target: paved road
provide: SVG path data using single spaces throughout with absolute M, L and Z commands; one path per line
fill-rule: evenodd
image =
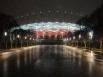
M 81 53 L 76 53 L 78 52 L 77 50 L 60 45 L 61 46 L 55 45 L 49 45 L 47 46 L 43 45 L 41 46 L 37 46 L 33 48 L 24 50 L 21 51 L 21 50 L 9 53 L 4 53 L 0 55 L 0 77 L 103 77 L 103 63 L 94 60 L 93 57 L 87 56 L 90 54 L 86 54 L 82 55 Z

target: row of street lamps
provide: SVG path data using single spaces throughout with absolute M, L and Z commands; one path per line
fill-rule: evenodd
M 80 17 L 83 17 L 83 15 L 82 14 L 80 14 L 78 12 L 77 13 L 70 12 L 70 13 L 68 11 L 65 11 L 63 12 L 64 15 L 63 16 L 64 17 L 64 20 L 68 21 L 68 20 L 66 20 L 66 17 L 68 17 L 68 16 L 66 16 L 68 12 L 70 14 L 70 16 L 75 16 L 76 15 L 76 17 L 78 17 L 79 18 L 79 15 Z M 61 14 L 61 11 L 58 10 L 56 11 L 56 14 L 54 13 L 56 15 L 56 22 L 58 22 L 59 18 L 61 16 L 60 14 Z M 18 19 L 22 19 L 22 24 L 24 21 L 25 16 L 16 17 L 15 19 L 17 19 L 19 23 L 21 23 L 21 20 Z M 43 22 L 43 15 L 44 13 L 42 11 L 39 12 L 40 15 L 40 21 Z M 50 19 L 53 19 L 51 18 L 51 13 L 53 12 L 50 10 L 48 12 L 49 17 L 48 17 L 49 18 L 49 21 L 52 21 Z M 32 14 L 33 15 L 33 19 L 36 22 L 35 18 L 36 18 L 37 15 L 37 13 L 35 13 L 34 12 Z M 27 19 L 30 18 L 28 12 L 26 16 Z M 72 15 L 75 14 L 75 15 Z M 30 15 L 31 16 L 31 15 Z M 59 15 L 60 15 L 60 16 Z
M 89 39 L 88 37 L 89 41 L 89 50 L 91 53 L 91 42 L 93 38 L 93 31 L 91 31 L 88 33 Z M 77 40 L 76 39 L 76 37 L 74 35 L 73 37 L 69 37 L 67 41 L 66 42 L 70 41 L 69 42 L 69 46 L 71 44 L 73 47 L 73 41 Z M 74 42 L 75 47 L 77 45 L 78 47 L 79 45 L 78 46 L 79 42 L 80 41 L 80 47 L 82 47 L 82 43 L 81 38 L 83 39 L 81 34 L 80 33 L 78 37 L 79 39 L 80 40 L 76 42 L 78 43 L 77 44 Z M 70 44 L 70 42 L 71 42 L 71 43 Z
M 29 40 L 27 36 L 24 37 L 25 40 L 22 39 L 20 35 L 18 34 L 14 40 L 11 33 L 9 34 L 8 32 L 4 32 L 4 33 L 3 36 L 4 34 L 4 38 L 5 42 L 4 40 L 5 44 L 5 48 L 7 51 L 8 47 L 8 39 L 10 41 L 11 47 L 10 47 L 12 50 L 13 46 L 13 41 L 15 41 L 16 47 L 17 49 L 17 43 L 20 42 L 22 48 L 23 44 L 23 42 L 24 40 L 27 44 L 27 46 L 29 46 L 28 43 L 30 42 L 32 44 L 30 44 L 31 46 L 34 42 L 36 40 L 32 37 L 29 37 Z M 0 50 L 1 48 L 2 44 L 1 46 L 2 43 L 0 41 Z M 9 35 L 9 39 L 8 37 Z M 36 43 L 35 42 L 35 44 L 36 44 Z M 4 44 L 3 45 L 4 47 Z
M 90 31 L 89 34 L 89 49 L 91 52 L 91 43 L 93 36 L 93 31 Z M 17 39 L 19 39 L 21 44 L 21 46 L 22 48 L 23 40 L 19 34 L 15 37 L 17 37 L 16 42 L 16 48 L 17 46 L 17 41 L 18 43 Z M 26 35 L 24 38 L 27 44 L 28 47 L 28 41 L 31 41 L 33 42 L 35 39 L 31 37 L 30 36 L 28 40 L 27 39 L 28 37 Z M 4 32 L 5 40 L 5 46 L 7 50 L 8 46 L 7 48 L 8 44 L 7 46 L 7 40 L 8 32 Z M 11 49 L 12 47 L 12 43 L 13 41 L 11 36 L 10 34 L 11 39 L 10 37 Z M 78 37 L 80 41 L 82 37 L 80 33 Z M 72 38 L 70 36 L 69 41 L 71 41 L 72 43 Z M 77 37 L 73 36 L 73 40 L 77 39 L 75 38 Z M 20 38 L 21 38 L 21 39 L 20 40 Z M 62 37 L 62 39 L 63 39 L 63 38 Z M 80 45 L 81 47 L 81 44 Z

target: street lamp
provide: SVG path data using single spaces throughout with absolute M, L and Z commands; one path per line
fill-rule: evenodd
M 30 39 L 31 41 L 31 38 Z
M 31 42 L 32 38 L 30 36 L 30 45 L 31 47 Z
M 25 37 L 25 41 L 27 39 L 26 35 Z
M 65 22 L 66 20 L 66 15 L 67 11 L 65 11 L 64 14 Z
M 43 21 L 43 12 L 40 11 L 41 21 L 42 23 Z
M 36 22 L 36 21 L 35 18 L 36 20 L 35 13 L 33 13 L 33 14 L 34 22 Z
M 71 42 L 71 37 L 69 39 Z
M 27 47 L 28 45 L 27 37 L 25 35 L 25 41 Z
M 20 35 L 17 35 L 17 38 L 20 38 Z
M 93 31 L 89 32 L 89 38 L 92 39 L 93 35 Z
M 73 37 L 74 41 L 74 47 L 75 45 L 75 36 Z
M 72 44 L 71 40 L 71 36 L 69 39 L 70 43 L 69 41 L 70 45 L 69 43 L 70 46 Z
M 93 37 L 93 31 L 90 31 L 89 34 L 89 41 L 90 53 L 91 51 L 91 41 Z
M 20 37 L 19 33 L 17 36 L 18 40 Z M 20 41 L 21 46 L 22 48 L 22 41 Z M 16 48 L 17 46 L 17 40 L 16 42 Z
M 75 41 L 75 36 L 73 38 Z
M 81 40 L 81 34 L 79 34 L 79 36 L 80 46 L 80 48 L 82 43 Z
M 59 11 L 57 9 L 57 23 L 58 21 L 58 17 Z
M 79 35 L 79 40 L 81 37 L 81 35 Z
M 49 9 L 49 22 L 50 20 L 50 15 L 51 11 Z
M 4 32 L 4 36 L 7 36 L 7 32 Z
M 12 50 L 12 35 L 10 31 L 10 38 L 11 48 Z
M 7 49 L 7 39 L 6 41 L 7 32 L 4 32 L 5 39 L 6 47 L 6 51 Z

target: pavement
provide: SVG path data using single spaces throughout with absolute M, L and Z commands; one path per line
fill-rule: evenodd
M 92 49 L 91 51 L 92 53 L 90 54 L 94 53 L 92 54 L 96 57 L 92 57 L 94 56 L 91 57 L 95 58 L 95 60 L 99 61 L 103 61 L 103 52 L 102 52 L 98 49 Z M 64 45 L 64 46 L 78 51 L 77 53 L 79 53 L 85 56 L 89 56 L 91 55 L 87 55 L 90 53 L 90 50 L 88 49 L 75 47 L 67 46 Z M 29 48 L 37 47 L 35 46 L 30 46 L 28 47 L 15 48 L 11 49 L 4 50 L 6 49 L 0 49 L 0 54 L 6 53 L 7 52 L 11 52 L 9 53 L 14 52 L 20 50 L 31 49 Z M 37 44 L 37 46 L 38 46 L 38 45 Z
M 97 61 L 101 61 L 99 62 L 103 61 L 103 52 L 102 52 L 98 49 L 91 49 L 91 53 L 89 49 L 81 48 L 76 47 L 66 46 L 66 47 L 76 50 L 80 51 L 76 53 L 80 53 L 85 56 L 89 56 L 93 58 Z M 92 56 L 87 54 L 91 54 L 89 53 L 94 54 Z
M 6 49 L 0 49 L 0 54 L 7 52 L 15 52 L 19 50 L 32 49 L 30 48 L 38 47 L 36 46 L 27 46 L 29 47 L 25 47 L 17 48 L 10 49 L 4 50 Z

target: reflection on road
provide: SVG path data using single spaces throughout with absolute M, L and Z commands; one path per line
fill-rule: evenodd
M 0 56 L 0 77 L 103 77 L 103 64 L 102 62 L 98 62 L 93 59 L 94 58 L 93 55 L 94 55 L 93 52 L 89 53 L 82 53 L 76 49 L 71 48 L 66 46 L 60 45 L 41 45 L 39 46 L 35 46 L 30 48 L 26 48 L 9 52 L 1 53 Z

